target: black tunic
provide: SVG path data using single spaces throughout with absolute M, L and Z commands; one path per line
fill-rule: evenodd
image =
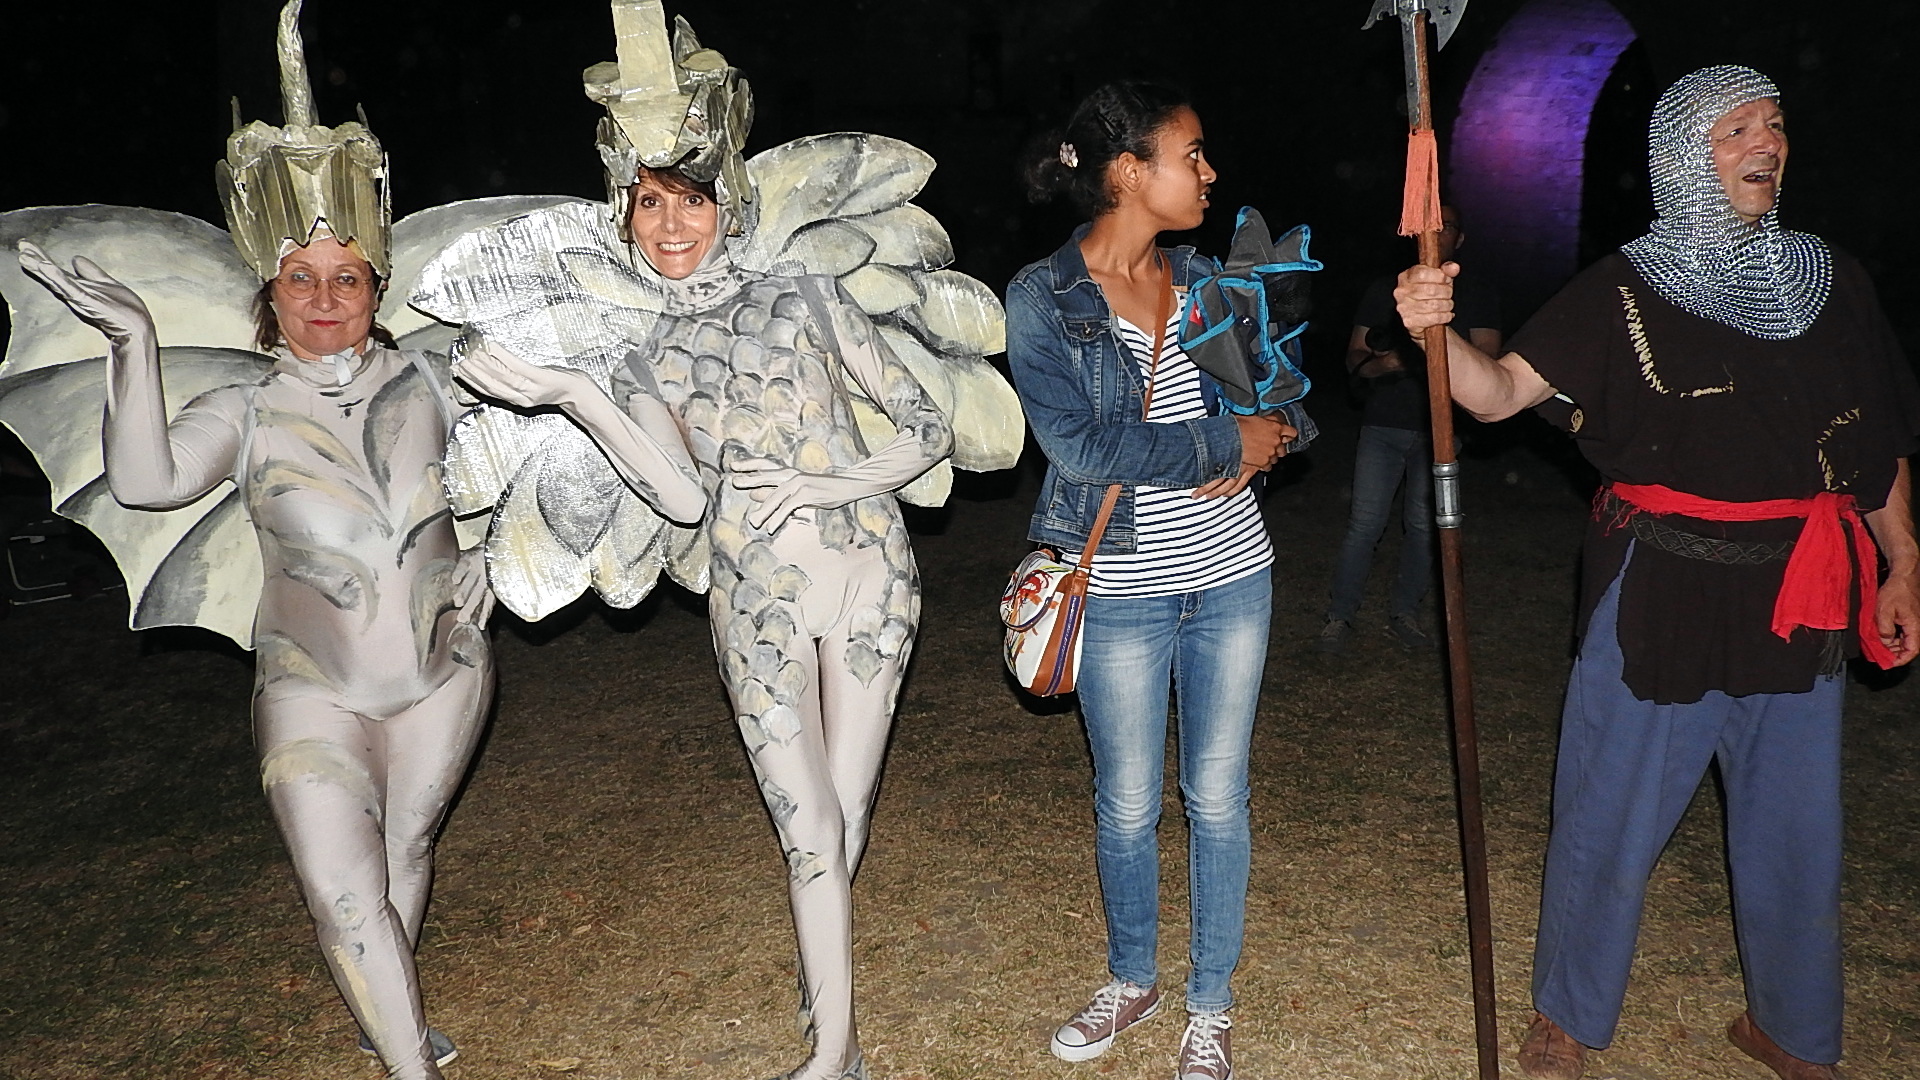
M 1510 345 L 1566 399 L 1549 400 L 1538 411 L 1571 433 L 1587 458 L 1607 480 L 1663 486 L 1720 501 L 1807 498 L 1824 490 L 1852 494 L 1863 513 L 1884 506 L 1900 460 L 1920 448 L 1920 389 L 1858 263 L 1836 252 L 1832 293 L 1812 327 L 1795 338 L 1771 342 L 1687 313 L 1667 301 L 1617 252 L 1580 274 L 1521 329 Z M 1821 668 L 1827 634 L 1801 629 L 1784 641 L 1769 629 L 1786 560 L 1728 566 L 1638 544 L 1622 587 L 1619 628 L 1627 685 L 1638 698 L 1663 703 L 1698 701 L 1709 689 L 1734 695 L 1807 691 Z M 1622 565 L 1631 531 L 1596 517 L 1585 543 L 1581 628 Z M 1722 523 L 1675 516 L 1661 521 L 1693 535 L 1750 542 L 1792 539 L 1801 521 Z

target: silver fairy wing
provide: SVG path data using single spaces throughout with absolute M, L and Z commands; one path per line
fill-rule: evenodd
M 427 262 L 464 234 L 528 212 L 576 200 L 565 196 L 501 196 L 460 201 L 415 212 L 395 223 L 392 232 L 392 268 L 377 320 L 397 338 L 402 348 L 445 353 L 459 330 L 436 321 L 408 304 Z
M 631 607 L 651 591 L 661 569 L 694 592 L 706 589 L 707 562 L 702 532 L 667 523 L 630 490 L 586 434 L 558 413 L 522 411 L 487 405 L 465 412 L 455 425 L 448 452 L 448 488 L 457 516 L 493 511 L 486 539 L 490 579 L 500 600 L 523 619 L 540 620 L 592 587 L 613 607 Z M 581 369 L 610 391 L 612 372 L 653 327 L 663 302 L 652 271 L 636 268 L 627 247 L 613 232 L 604 204 L 568 199 L 461 235 L 425 264 L 411 298 L 413 306 L 443 323 L 470 328 L 532 363 Z
M 735 257 L 740 266 L 774 274 L 832 274 L 877 325 L 884 339 L 947 414 L 956 434 L 951 466 L 976 472 L 1013 467 L 1022 449 L 1025 425 L 1012 387 L 984 358 L 1005 351 L 1004 309 L 991 289 L 972 277 L 947 269 L 955 256 L 948 234 L 935 218 L 909 200 L 921 190 L 934 168 L 933 158 L 907 143 L 878 135 L 847 133 L 801 138 L 756 155 L 748 164 L 763 202 L 758 227 Z M 908 501 L 926 505 L 943 504 L 952 478 L 945 461 L 899 494 Z M 869 446 L 886 442 L 895 432 L 890 420 L 854 387 L 856 411 Z
M 259 283 L 222 230 L 193 217 L 138 208 L 90 205 L 33 208 L 0 215 L 0 287 L 13 322 L 6 360 L 0 367 L 0 421 L 28 447 L 51 482 L 54 510 L 92 531 L 114 557 L 128 588 L 131 628 L 195 624 L 250 647 L 262 573 L 258 543 L 231 483 L 224 483 L 188 506 L 161 512 L 124 508 L 106 490 L 101 442 L 107 371 L 103 337 L 22 272 L 11 254 L 20 240 L 32 240 L 62 263 L 82 254 L 142 295 L 167 346 L 161 350 L 162 379 L 169 408 L 175 412 L 204 390 L 257 381 L 266 374 L 271 361 L 249 349 L 253 334 L 250 304 Z
M 950 239 L 935 218 L 910 202 L 932 173 L 933 159 L 905 142 L 872 135 L 844 134 L 804 138 L 764 152 L 747 163 L 761 200 L 757 227 L 732 253 L 743 268 L 778 274 L 834 275 L 875 322 L 890 346 L 950 417 L 957 440 L 951 465 L 980 472 L 1013 466 L 1025 434 L 1016 396 L 984 357 L 1004 350 L 1004 313 L 995 295 L 979 281 L 945 268 L 954 258 Z M 702 531 L 665 523 L 621 482 L 585 434 L 559 415 L 481 406 L 457 423 L 449 453 L 449 483 L 457 514 L 494 510 L 488 542 L 489 571 L 500 599 L 523 618 L 539 619 L 592 587 L 616 607 L 635 603 L 650 590 L 660 569 L 696 592 L 706 588 L 707 555 Z M 532 363 L 581 368 L 610 390 L 609 375 L 646 336 L 663 305 L 657 279 L 618 238 L 602 204 L 579 201 L 538 210 L 463 236 L 428 263 L 411 298 L 412 305 L 447 324 L 470 326 Z M 951 487 L 950 465 L 944 462 L 899 493 L 910 502 L 939 506 Z M 856 414 L 870 446 L 890 441 L 896 431 L 883 412 L 854 389 Z
M 449 356 L 461 329 L 433 319 L 408 303 L 429 260 L 460 236 L 524 213 L 576 200 L 566 196 L 498 196 L 461 201 L 417 211 L 394 223 L 391 240 L 392 268 L 377 320 L 396 337 L 399 348 Z M 490 523 L 490 511 L 485 509 L 455 516 L 455 528 L 460 547 L 467 550 L 484 542 Z M 468 408 L 478 404 L 477 399 L 460 397 L 460 404 Z M 454 382 L 447 388 L 460 396 L 464 389 Z

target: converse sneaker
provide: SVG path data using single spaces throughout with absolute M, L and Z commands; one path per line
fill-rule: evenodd
M 1181 1042 L 1176 1080 L 1232 1080 L 1233 1074 L 1229 1034 L 1232 1023 L 1227 1013 L 1191 1013 Z
M 1061 1059 L 1074 1062 L 1089 1060 L 1105 1052 L 1117 1034 L 1156 1012 L 1161 1000 L 1156 986 L 1139 986 L 1116 979 L 1097 991 L 1089 1003 L 1069 1021 L 1055 1032 L 1051 1041 L 1051 1052 Z
M 429 1044 L 436 1066 L 445 1066 L 457 1059 L 459 1052 L 450 1038 L 436 1029 L 428 1028 L 427 1034 Z M 364 1031 L 359 1037 L 358 1048 L 362 1053 L 372 1056 L 377 1056 L 377 1052 Z

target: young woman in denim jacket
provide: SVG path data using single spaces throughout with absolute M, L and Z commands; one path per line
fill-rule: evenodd
M 1051 256 L 1022 269 L 1007 290 L 1008 356 L 1027 420 L 1050 464 L 1028 536 L 1072 559 L 1084 547 L 1108 486 L 1123 486 L 1093 563 L 1077 688 L 1095 764 L 1096 857 L 1108 928 L 1110 981 L 1052 1037 L 1052 1052 L 1071 1062 L 1097 1057 L 1119 1032 L 1157 1011 L 1158 819 L 1169 691 L 1178 705 L 1181 787 L 1190 827 L 1192 930 L 1179 1080 L 1229 1080 L 1230 979 L 1241 949 L 1250 854 L 1247 767 L 1251 731 L 1267 651 L 1272 553 L 1249 483 L 1286 453 L 1306 421 L 1221 414 L 1212 383 L 1177 346 L 1177 291 L 1216 268 L 1191 248 L 1159 249 L 1156 235 L 1200 225 L 1215 174 L 1205 158 L 1199 118 L 1177 93 L 1151 83 L 1104 85 L 1079 105 L 1056 147 L 1051 139 L 1027 169 L 1034 199 L 1065 193 L 1092 219 Z M 1166 328 L 1157 357 L 1155 328 Z

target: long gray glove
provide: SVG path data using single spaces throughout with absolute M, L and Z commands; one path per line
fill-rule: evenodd
M 598 444 L 624 482 L 659 512 L 678 523 L 699 522 L 706 510 L 706 495 L 677 423 L 663 400 L 644 391 L 632 394 L 624 411 L 614 404 L 588 374 L 573 368 L 532 365 L 496 343 L 481 340 L 470 347 L 452 371 L 459 380 L 482 395 L 523 408 L 556 407 L 576 423 Z
M 833 295 L 809 295 L 842 367 L 897 427 L 896 437 L 857 463 L 825 472 L 806 472 L 766 458 L 742 458 L 733 463 L 729 483 L 750 493 L 760 503 L 748 515 L 749 524 L 768 532 L 776 531 L 795 510 L 807 507 L 831 509 L 901 488 L 952 452 L 953 436 L 949 421 L 903 363 L 894 354 L 852 298 L 836 287 Z M 815 279 L 801 279 L 803 291 L 819 287 Z
M 22 240 L 18 245 L 19 262 L 24 272 L 45 287 L 64 303 L 83 321 L 99 330 L 117 345 L 139 339 L 152 344 L 156 339 L 152 317 L 140 297 L 84 256 L 74 258 L 71 271 L 59 266 L 41 249 L 30 241 Z
M 109 486 L 116 499 L 126 506 L 165 509 L 186 504 L 231 475 L 242 435 L 232 418 L 215 409 L 186 408 L 169 428 L 162 384 L 157 334 L 149 310 L 137 294 L 85 257 L 75 257 L 71 270 L 61 267 L 30 241 L 20 241 L 17 252 L 22 270 L 61 300 L 78 318 L 100 330 L 110 341 L 109 382 L 102 441 Z

